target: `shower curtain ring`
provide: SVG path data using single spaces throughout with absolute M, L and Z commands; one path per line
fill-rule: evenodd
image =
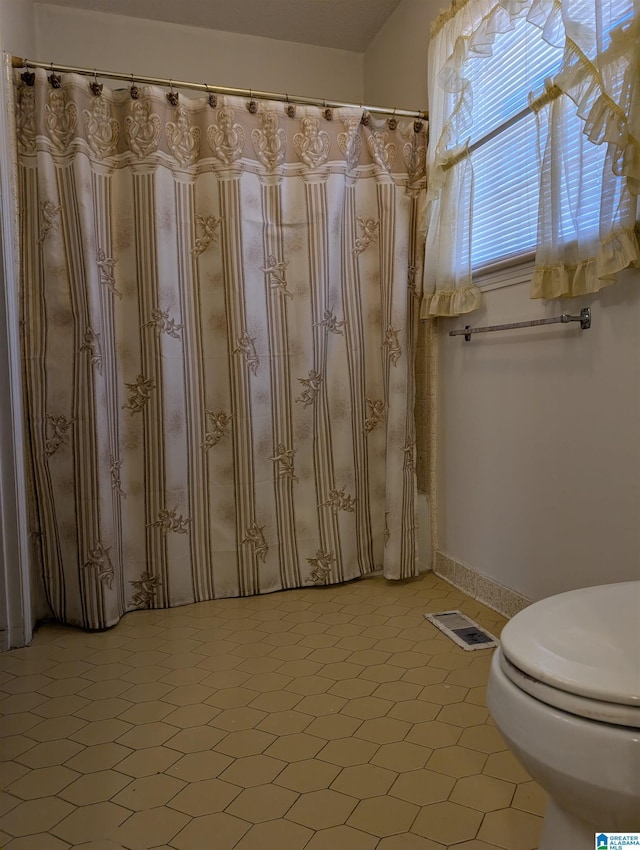
M 333 112 L 332 108 L 328 107 L 326 101 L 327 100 L 323 100 L 323 115 L 325 119 L 326 120 L 331 121 L 333 117 Z
M 97 80 L 97 69 L 94 68 L 94 79 L 92 83 L 90 83 L 90 88 L 92 92 L 96 97 L 100 96 L 103 90 L 103 84 L 99 84 Z
M 133 74 L 131 74 L 131 78 L 130 95 L 133 100 L 139 100 L 139 88 L 136 86 Z
M 296 113 L 296 109 L 294 105 L 289 102 L 289 97 L 287 92 L 285 96 L 287 103 L 285 110 L 286 114 L 291 118 L 295 118 Z
M 26 86 L 32 87 L 35 82 L 35 72 L 29 71 L 28 59 L 25 58 L 23 61 L 23 65 L 24 71 L 21 75 L 21 79 Z
M 391 118 L 388 119 L 387 123 L 388 127 L 391 131 L 395 131 L 397 129 L 398 123 L 398 122 L 395 116 L 396 116 L 396 110 L 395 107 Z
M 214 109 L 217 105 L 217 97 L 215 93 L 209 91 L 208 84 L 205 84 L 205 91 L 207 92 L 208 100 L 209 105 Z
M 253 93 L 250 88 L 250 99 L 246 106 L 248 110 L 251 114 L 255 114 L 258 110 L 258 106 L 256 102 L 253 98 Z
M 48 78 L 50 84 L 51 84 L 52 88 L 57 89 L 61 87 L 61 77 L 57 74 L 56 74 L 54 70 L 54 65 L 52 61 L 50 67 L 51 73 Z
M 166 93 L 166 97 L 169 103 L 173 106 L 177 106 L 179 99 L 179 93 L 173 90 L 172 80 L 170 78 L 169 82 L 170 86 L 170 92 Z

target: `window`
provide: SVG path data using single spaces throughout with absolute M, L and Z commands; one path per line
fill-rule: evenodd
M 474 116 L 471 143 L 471 160 L 474 178 L 473 199 L 474 208 L 471 235 L 471 263 L 473 274 L 497 262 L 530 254 L 535 250 L 539 188 L 538 143 L 535 114 L 528 108 L 529 92 L 544 90 L 544 81 L 558 72 L 562 59 L 562 49 L 551 45 L 541 39 L 539 29 L 522 17 L 511 31 L 497 36 L 492 56 L 469 60 L 468 75 L 474 94 Z M 510 80 L 508 87 L 500 81 Z
M 636 155 L 630 154 L 632 128 L 638 121 L 640 59 L 634 41 L 640 28 L 631 0 L 559 0 L 551 5 L 535 0 L 515 4 L 494 0 L 467 0 L 452 7 L 435 26 L 429 49 L 430 133 L 425 285 L 426 315 L 454 315 L 477 308 L 482 298 L 474 283 L 486 271 L 537 256 L 532 297 L 554 297 L 592 292 L 614 281 L 617 271 L 640 259 L 640 248 L 634 231 L 637 203 L 630 190 L 638 183 Z

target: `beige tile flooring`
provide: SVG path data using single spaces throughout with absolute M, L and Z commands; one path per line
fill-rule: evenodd
M 213 601 L 165 611 L 134 611 L 107 633 L 89 633 L 56 625 L 41 626 L 31 647 L 0 655 L 0 847 L 4 850 L 163 850 L 443 850 L 534 850 L 538 845 L 544 796 L 508 752 L 484 705 L 490 650 L 464 652 L 424 619 L 424 613 L 459 608 L 496 634 L 505 620 L 429 573 L 411 582 L 393 583 L 376 576 L 337 587 L 301 589 L 252 598 Z

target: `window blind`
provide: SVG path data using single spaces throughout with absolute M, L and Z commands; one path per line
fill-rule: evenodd
M 544 91 L 545 83 L 558 73 L 563 59 L 563 46 L 546 43 L 539 28 L 525 18 L 520 18 L 511 31 L 496 36 L 491 57 L 472 57 L 464 71 L 473 91 L 473 128 L 471 161 L 474 177 L 470 255 L 473 272 L 477 273 L 497 262 L 529 254 L 535 249 L 540 198 L 540 157 L 544 155 L 546 138 L 540 136 L 534 113 L 527 112 L 515 123 L 505 124 L 528 106 L 530 95 L 536 97 Z M 562 199 L 558 238 L 565 247 L 578 240 L 597 236 L 600 216 L 602 173 L 607 146 L 590 143 L 583 134 L 584 125 L 565 95 L 560 95 L 560 102 L 553 107 L 562 124 L 565 152 L 563 174 L 558 176 L 559 195 Z M 588 22 L 604 33 L 625 23 L 634 12 L 630 0 L 612 0 L 596 7 L 600 20 Z M 591 6 L 586 2 L 585 17 Z
M 532 252 L 536 244 L 539 186 L 539 172 L 538 138 L 535 115 L 527 113 L 521 119 L 476 148 L 471 156 L 474 178 L 473 220 L 471 231 L 471 254 L 472 270 L 479 271 L 490 263 Z M 562 50 L 544 41 L 538 28 L 523 18 L 516 22 L 514 29 L 496 37 L 491 57 L 470 59 L 466 75 L 470 80 L 474 94 L 472 144 L 498 128 L 528 105 L 530 92 L 539 93 L 544 89 L 544 81 L 556 73 L 562 61 Z

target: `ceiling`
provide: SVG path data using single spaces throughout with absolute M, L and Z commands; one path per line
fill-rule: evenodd
M 342 49 L 363 53 L 401 0 L 48 0 L 50 4 L 94 11 L 112 13 L 167 22 Z

